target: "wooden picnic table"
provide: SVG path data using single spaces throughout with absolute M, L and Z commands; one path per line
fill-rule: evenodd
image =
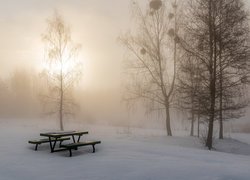
M 76 143 L 80 142 L 81 135 L 88 134 L 88 131 L 60 131 L 58 132 L 52 132 L 40 133 L 40 136 L 48 137 L 49 138 L 49 142 L 51 151 L 51 153 L 61 151 L 68 150 L 67 148 L 63 147 L 61 147 L 61 142 L 58 149 L 57 147 L 56 149 L 56 143 L 57 145 L 58 139 L 59 139 L 63 137 L 67 137 L 71 136 L 74 143 Z M 77 141 L 76 139 L 77 137 Z

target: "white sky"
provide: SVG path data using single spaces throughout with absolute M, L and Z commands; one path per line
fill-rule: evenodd
M 0 74 L 5 76 L 12 72 L 15 68 L 24 67 L 27 69 L 38 69 L 43 59 L 43 45 L 41 39 L 41 34 L 46 30 L 46 19 L 53 15 L 54 9 L 57 9 L 62 15 L 66 21 L 71 27 L 73 40 L 77 43 L 82 44 L 81 55 L 84 62 L 84 71 L 83 86 L 86 87 L 99 89 L 100 87 L 107 88 L 118 87 L 120 83 L 121 61 L 124 57 L 124 51 L 121 45 L 118 43 L 117 38 L 122 32 L 126 32 L 129 28 L 131 16 L 130 15 L 130 0 L 0 0 Z M 143 3 L 148 3 L 150 0 L 138 0 Z M 249 5 L 250 0 L 246 0 Z
M 84 76 L 83 81 L 84 86 L 99 88 L 101 87 L 108 88 L 114 86 L 118 86 L 120 74 L 120 63 L 123 57 L 124 53 L 120 44 L 118 43 L 117 38 L 121 32 L 125 32 L 128 28 L 130 17 L 129 8 L 130 0 L 42 0 L 0 0 L 0 65 L 1 75 L 7 75 L 13 71 L 16 67 L 24 67 L 30 69 L 38 69 L 43 59 L 43 44 L 41 40 L 41 34 L 46 30 L 46 19 L 53 15 L 54 8 L 58 10 L 66 21 L 71 27 L 73 41 L 82 44 L 81 55 L 84 61 Z

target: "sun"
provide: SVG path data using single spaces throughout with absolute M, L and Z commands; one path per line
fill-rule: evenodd
M 41 59 L 40 63 L 39 64 L 38 71 L 47 76 L 43 76 L 46 77 L 50 78 L 50 81 L 56 81 L 60 79 L 60 78 L 62 74 L 63 82 L 66 83 L 66 84 L 74 79 L 78 79 L 77 82 L 81 87 L 85 87 L 90 85 L 92 81 L 90 76 L 92 72 L 90 72 L 91 67 L 89 67 L 89 58 L 88 54 L 85 53 L 87 52 L 79 52 L 77 56 L 74 58 L 69 58 L 63 57 L 62 61 L 58 60 L 52 61 L 50 58 L 49 60 L 45 59 Z
M 74 59 L 62 58 L 61 60 L 49 61 L 43 61 L 42 64 L 42 69 L 46 71 L 51 74 L 60 74 L 65 75 L 73 71 L 79 67 L 82 63 L 82 59 Z

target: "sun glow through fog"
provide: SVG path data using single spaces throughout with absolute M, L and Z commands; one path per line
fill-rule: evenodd
M 93 71 L 92 73 L 93 68 L 91 68 L 90 60 L 89 56 L 87 56 L 86 52 L 82 52 L 81 50 L 77 56 L 77 57 L 71 59 L 65 58 L 64 57 L 61 64 L 60 61 L 49 61 L 45 60 L 45 59 L 41 61 L 39 66 L 38 69 L 41 73 L 42 72 L 44 71 L 50 75 L 56 76 L 60 76 L 61 71 L 62 69 L 62 75 L 65 76 L 70 76 L 71 73 L 76 70 L 81 69 L 81 76 L 79 79 L 79 83 L 80 87 L 85 87 L 83 88 L 90 87 L 93 82 L 93 76 L 92 78 Z
M 62 70 L 62 74 L 66 74 L 71 71 L 76 67 L 77 63 L 76 61 L 68 61 L 62 62 L 62 63 L 58 61 L 54 62 L 50 62 L 44 61 L 42 64 L 42 69 L 47 71 L 48 73 L 53 74 L 60 74 Z

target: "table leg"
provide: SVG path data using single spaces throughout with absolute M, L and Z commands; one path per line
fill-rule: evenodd
M 82 135 L 79 135 L 77 142 L 79 142 Z
M 52 152 L 54 152 L 54 151 L 58 137 L 57 139 L 56 137 L 52 148 Z
M 93 153 L 95 153 L 95 145 L 94 144 L 92 145 L 93 149 Z
M 76 143 L 74 135 L 72 135 L 73 142 Z
M 72 156 L 72 151 L 73 150 L 69 149 L 70 155 L 71 158 Z
M 49 141 L 51 152 L 52 154 L 53 152 L 53 148 L 52 144 L 51 137 L 49 137 Z
M 36 150 L 37 152 L 38 144 L 36 144 L 35 148 L 35 152 Z

